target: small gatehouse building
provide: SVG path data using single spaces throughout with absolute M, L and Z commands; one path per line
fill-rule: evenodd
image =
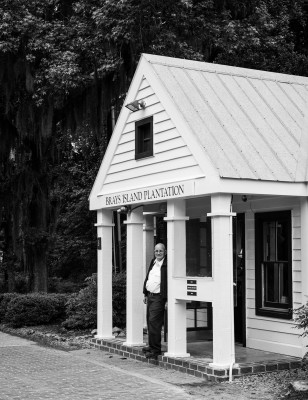
M 141 58 L 90 195 L 90 209 L 97 211 L 97 234 L 100 241 L 98 252 L 98 314 L 97 339 L 112 339 L 112 262 L 113 212 L 126 209 L 126 247 L 127 299 L 126 346 L 143 346 L 144 311 L 142 287 L 146 269 L 153 255 L 155 218 L 161 216 L 166 225 L 168 268 L 168 335 L 166 357 L 187 357 L 187 329 L 194 312 L 194 326 L 212 325 L 213 353 L 212 367 L 227 368 L 235 362 L 235 342 L 248 348 L 297 357 L 305 355 L 307 342 L 294 327 L 292 311 L 308 301 L 308 78 L 145 54 Z M 199 304 L 196 310 L 189 304 Z

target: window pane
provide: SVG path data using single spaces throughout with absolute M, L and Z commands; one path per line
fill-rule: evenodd
M 267 262 L 262 265 L 263 282 L 264 294 L 263 302 L 263 306 L 268 306 L 268 303 L 275 303 L 278 305 L 285 305 L 289 303 L 288 292 L 288 263 Z
M 276 259 L 276 222 L 272 221 L 270 222 L 265 222 L 263 226 L 263 239 L 264 247 L 263 245 L 264 253 L 264 260 L 269 261 L 275 261 Z
M 191 309 L 186 311 L 187 315 L 186 320 L 187 328 L 195 328 L 195 310 L 193 309 Z
M 267 263 L 264 267 L 264 278 L 265 288 L 264 286 L 265 292 L 265 302 L 278 302 L 279 300 L 278 280 L 278 275 L 277 264 L 275 263 Z
M 140 153 L 143 153 L 150 150 L 151 141 L 150 122 L 139 127 L 138 137 L 139 139 L 139 149 Z
M 208 310 L 206 309 L 201 309 L 197 310 L 197 327 L 201 328 L 202 327 L 208 327 Z
M 135 122 L 135 159 L 139 159 L 153 155 L 153 117 L 149 117 Z
M 269 221 L 263 223 L 263 242 L 264 260 L 269 261 L 278 261 L 282 260 L 286 261 L 288 258 L 287 235 L 287 225 L 285 221 Z
M 277 260 L 282 261 L 282 260 L 286 261 L 288 259 L 288 255 L 287 234 L 287 225 L 285 221 L 281 222 L 277 222 Z

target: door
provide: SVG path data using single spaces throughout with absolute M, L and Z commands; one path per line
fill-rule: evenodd
M 246 313 L 245 290 L 245 215 L 242 213 L 233 218 L 233 269 L 234 291 L 234 326 L 235 342 L 240 343 L 244 346 L 246 346 Z

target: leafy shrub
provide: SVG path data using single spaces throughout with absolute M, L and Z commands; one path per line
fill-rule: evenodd
M 82 284 L 74 282 L 70 280 L 64 280 L 63 278 L 57 277 L 53 277 L 48 280 L 48 292 L 53 293 L 74 293 L 78 292 L 81 288 Z
M 14 327 L 28 326 L 35 325 L 46 324 L 57 321 L 65 317 L 65 305 L 67 301 L 67 295 L 61 294 L 30 293 L 32 294 L 23 294 L 13 297 L 8 304 L 4 318 L 4 322 Z
M 307 301 L 306 305 L 303 305 L 297 309 L 293 309 L 293 316 L 296 327 L 296 328 L 304 330 L 302 331 L 304 332 L 300 335 L 304 337 L 307 336 L 308 336 L 308 303 Z
M 0 322 L 4 322 L 4 320 L 7 310 L 8 306 L 12 299 L 16 298 L 19 295 L 16 293 L 3 293 L 5 294 L 0 294 Z
M 81 329 L 92 328 L 96 327 L 97 311 L 97 278 L 95 273 L 90 277 L 86 278 L 86 287 L 82 289 L 78 293 L 71 296 L 66 305 L 66 313 L 68 317 L 61 325 L 67 329 Z
M 112 287 L 113 289 L 113 325 L 123 329 L 126 325 L 126 276 L 125 272 L 113 275 Z
M 67 329 L 79 329 L 96 328 L 97 324 L 97 275 L 93 274 L 92 276 L 86 279 L 86 287 L 80 290 L 79 293 L 72 296 L 67 303 L 67 307 L 66 311 L 68 318 L 61 324 Z M 126 277 L 125 273 L 121 273 L 113 275 L 112 288 L 113 286 L 113 326 L 125 327 L 126 321 Z
M 28 291 L 29 285 L 28 278 L 25 274 L 21 273 L 15 273 L 14 279 L 15 283 L 15 286 L 14 291 L 17 293 L 27 293 Z

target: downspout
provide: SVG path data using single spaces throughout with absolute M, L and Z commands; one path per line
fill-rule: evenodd
M 231 338 L 232 344 L 231 342 L 232 348 L 232 352 L 231 356 L 232 360 L 230 364 L 229 371 L 229 382 L 232 382 L 232 370 L 233 366 L 235 363 L 235 352 L 234 333 L 234 314 L 232 319 L 231 326 Z M 231 305 L 231 311 L 232 313 L 232 308 L 233 306 L 233 311 L 234 313 L 233 300 L 234 300 L 233 295 L 234 297 L 233 290 L 235 285 L 236 287 L 236 285 L 233 281 L 232 287 L 230 303 Z
M 230 292 L 230 315 L 233 315 L 233 318 L 231 320 L 231 345 L 232 351 L 231 358 L 232 360 L 230 364 L 229 371 L 229 382 L 232 382 L 232 370 L 233 366 L 235 363 L 235 353 L 234 332 L 234 286 L 237 286 L 234 282 L 233 271 L 233 263 L 232 265 L 232 278 L 231 280 L 232 284 L 232 288 Z M 232 234 L 230 234 L 230 243 L 231 247 L 229 248 L 233 249 L 233 218 L 231 215 L 230 219 L 231 229 L 228 229 L 232 231 Z M 231 214 L 232 212 L 233 194 L 231 200 L 230 209 Z M 232 261 L 234 262 L 233 258 L 232 256 Z

